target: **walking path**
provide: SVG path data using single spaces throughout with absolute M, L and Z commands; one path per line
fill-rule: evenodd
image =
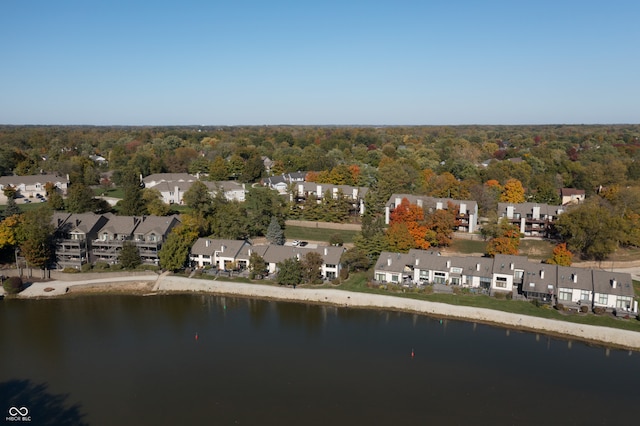
M 60 280 L 33 284 L 19 294 L 19 298 L 40 298 L 64 295 L 70 287 L 94 286 L 102 284 L 109 285 L 120 283 L 155 283 L 152 291 L 156 293 L 187 292 L 203 292 L 263 299 L 328 304 L 346 307 L 395 310 L 453 318 L 469 321 L 503 325 L 520 329 L 572 337 L 582 340 L 636 350 L 640 350 L 640 333 L 632 331 L 552 320 L 480 308 L 461 306 L 383 295 L 360 293 L 330 289 L 296 288 L 209 280 L 179 277 L 165 273 L 159 276 L 155 274 L 104 278 L 72 282 Z

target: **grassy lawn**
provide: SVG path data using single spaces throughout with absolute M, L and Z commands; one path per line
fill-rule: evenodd
M 121 199 L 125 198 L 124 197 L 124 193 L 122 189 L 120 188 L 112 188 L 114 189 L 104 190 L 106 189 L 100 187 L 96 187 L 95 189 L 94 187 L 94 195 L 97 196 L 103 196 L 116 198 Z
M 540 260 L 549 259 L 552 255 L 553 249 L 555 246 L 555 244 L 545 240 L 524 239 L 520 241 L 520 254 L 528 256 L 531 259 Z
M 448 250 L 458 253 L 463 254 L 484 253 L 487 242 L 483 241 L 479 241 L 462 239 L 456 239 L 454 238 Z
M 349 243 L 353 242 L 353 238 L 358 234 L 358 231 L 338 230 L 315 228 L 311 228 L 292 226 L 287 226 L 284 231 L 286 239 L 291 239 L 309 241 L 317 241 L 328 242 L 331 235 L 336 234 L 340 234 L 342 237 L 345 243 Z

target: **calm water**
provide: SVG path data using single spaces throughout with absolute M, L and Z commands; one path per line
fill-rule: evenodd
M 177 295 L 148 297 L 102 296 L 55 300 L 0 302 L 0 420 L 4 422 L 10 407 L 28 407 L 32 424 L 151 425 L 233 424 L 256 425 L 317 425 L 532 424 L 636 424 L 639 397 L 640 353 L 591 347 L 584 344 L 475 324 L 402 314 L 208 296 Z

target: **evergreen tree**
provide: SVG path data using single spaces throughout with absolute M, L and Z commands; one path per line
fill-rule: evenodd
M 267 241 L 271 244 L 280 245 L 284 245 L 285 239 L 284 233 L 276 217 L 273 215 L 271 221 L 267 230 L 266 237 Z
M 133 241 L 124 241 L 122 248 L 118 256 L 118 262 L 126 269 L 134 269 L 142 263 L 138 248 Z
M 8 198 L 7 204 L 5 209 L 2 214 L 2 218 L 7 218 L 14 215 L 19 215 L 21 212 L 20 208 L 17 205 L 14 198 Z
M 170 233 L 166 241 L 163 245 L 159 253 L 160 266 L 164 269 L 172 271 L 177 271 L 185 267 L 191 247 L 198 237 L 197 226 L 190 226 L 184 223 L 175 227 Z
M 145 214 L 145 206 L 142 194 L 143 185 L 137 172 L 133 169 L 130 168 L 123 171 L 121 177 L 121 184 L 124 194 L 124 198 L 118 202 L 119 210 L 119 214 L 127 216 L 135 216 Z

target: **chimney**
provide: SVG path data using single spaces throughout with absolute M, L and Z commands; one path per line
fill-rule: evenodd
M 250 257 L 252 254 L 252 250 L 250 249 L 248 249 L 248 256 Z
M 575 283 L 577 283 L 577 274 L 575 273 L 573 274 L 572 275 L 572 281 Z
M 449 268 L 451 267 L 451 262 L 452 261 L 448 260 L 446 262 L 446 267 Z
M 611 282 L 613 290 L 614 288 L 615 290 L 617 286 L 617 282 L 614 278 Z
M 324 249 L 324 256 L 327 256 L 328 254 L 328 249 L 326 246 Z
M 392 260 L 390 256 L 389 256 L 387 260 L 387 265 L 390 266 L 391 266 L 392 262 Z
M 417 206 L 421 208 L 423 207 L 423 200 L 421 199 L 417 199 Z
M 401 203 L 402 199 L 401 201 L 401 198 L 397 197 L 395 199 L 395 207 L 398 207 Z
M 421 259 L 417 258 L 415 260 L 415 265 L 418 266 L 419 266 L 420 260 Z
M 478 262 L 476 265 L 476 271 L 480 271 L 480 268 L 481 266 Z
M 510 270 L 514 270 L 514 264 L 512 263 L 510 263 Z
M 221 245 L 221 251 L 223 254 L 226 247 L 225 245 Z
M 544 279 L 544 270 L 540 270 L 540 278 L 543 279 Z
M 205 241 L 205 246 L 208 247 L 210 246 L 210 240 L 208 239 L 206 240 Z

